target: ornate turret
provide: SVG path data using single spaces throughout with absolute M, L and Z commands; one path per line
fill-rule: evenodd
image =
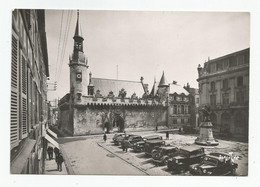
M 159 83 L 158 87 L 169 87 L 169 86 L 165 78 L 164 71 L 163 72 L 163 73 Z
M 164 72 L 164 70 L 158 86 L 158 95 L 161 101 L 166 101 L 168 95 L 169 89 L 169 85 L 166 80 L 165 77 Z
M 77 19 L 75 33 L 73 38 L 74 40 L 74 47 L 72 56 L 70 58 L 70 64 L 69 62 L 70 70 L 70 90 L 71 94 L 76 101 L 80 101 L 81 100 L 81 96 L 88 95 L 88 84 L 89 86 L 88 79 L 88 74 L 87 70 L 88 68 L 87 63 L 87 59 L 83 51 L 83 44 L 84 38 L 82 37 L 79 20 L 79 11 L 77 11 Z

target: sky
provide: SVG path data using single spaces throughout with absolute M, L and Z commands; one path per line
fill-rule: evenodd
M 84 53 L 88 59 L 89 71 L 91 71 L 93 77 L 113 79 L 117 79 L 117 65 L 118 67 L 118 79 L 125 80 L 140 81 L 140 77 L 144 76 L 144 82 L 149 84 L 149 90 L 151 90 L 154 80 L 159 81 L 164 70 L 166 78 L 169 84 L 174 80 L 181 85 L 188 83 L 193 87 L 197 88 L 198 84 L 196 80 L 198 76 L 197 70 L 198 64 L 202 65 L 208 58 L 212 59 L 250 47 L 250 14 L 239 12 L 184 12 L 162 11 L 126 11 L 80 10 L 80 22 L 82 34 L 84 41 Z M 50 82 L 57 81 L 57 90 L 48 92 L 48 99 L 62 98 L 65 94 L 69 92 L 69 55 L 71 55 L 73 50 L 73 38 L 75 30 L 77 10 L 46 10 L 46 28 L 48 51 L 50 74 Z M 66 28 L 70 28 L 65 36 Z

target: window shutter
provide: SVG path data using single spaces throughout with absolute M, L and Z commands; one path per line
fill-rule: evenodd
M 18 62 L 19 58 L 18 51 L 19 47 L 18 38 L 16 34 L 14 32 L 12 35 L 12 46 L 11 71 L 11 99 L 10 124 L 10 134 L 11 148 L 16 147 L 14 146 L 18 145 L 18 137 L 19 127 L 18 122 L 19 116 L 18 112 L 19 110 L 19 106 L 18 87 L 18 77 L 19 73 Z
M 21 133 L 22 139 L 26 137 L 27 137 L 27 64 L 24 56 L 22 53 L 21 58 Z

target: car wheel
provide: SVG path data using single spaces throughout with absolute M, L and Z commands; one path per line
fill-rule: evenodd
M 168 164 L 168 158 L 165 158 L 163 163 L 166 165 Z
M 151 154 L 152 152 L 152 155 L 156 153 L 157 151 L 156 150 L 152 150 Z

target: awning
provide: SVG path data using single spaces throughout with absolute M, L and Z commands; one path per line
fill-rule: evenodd
M 25 142 L 23 147 L 19 154 L 13 161 L 11 164 L 11 174 L 22 174 L 25 166 L 27 166 L 27 162 L 31 152 L 33 148 L 36 143 L 36 140 L 30 139 L 26 139 L 26 142 Z
M 53 145 L 59 149 L 60 149 L 59 144 L 51 137 L 47 134 L 45 134 L 45 137 L 47 141 L 48 141 Z
M 52 131 L 49 129 L 47 129 L 47 132 L 51 135 L 56 138 L 58 138 L 57 134 Z

